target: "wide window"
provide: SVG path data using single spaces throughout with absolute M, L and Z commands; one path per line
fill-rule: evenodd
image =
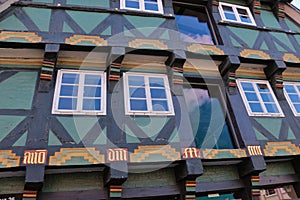
M 124 9 L 135 10 L 148 12 L 159 13 L 163 14 L 163 10 L 162 1 L 160 0 L 121 0 L 121 8 Z
M 189 42 L 205 44 L 214 44 L 213 38 L 211 33 L 213 33 L 210 27 L 211 27 L 211 22 L 208 15 L 206 8 L 203 6 L 199 6 L 191 4 L 186 4 L 174 3 L 173 5 L 175 16 L 176 21 L 178 26 L 178 29 L 181 34 L 180 36 L 182 41 Z
M 229 129 L 227 125 L 226 113 L 226 109 L 224 106 L 224 100 L 219 86 L 215 84 L 206 84 L 194 83 L 192 84 L 190 83 L 185 85 L 184 90 L 184 95 L 186 102 L 195 139 L 195 143 L 198 148 L 203 149 L 232 149 L 234 148 Z
M 106 85 L 105 76 L 103 72 L 95 71 L 67 70 L 59 70 L 58 72 L 55 91 L 52 112 L 54 114 L 84 114 L 101 115 L 106 113 L 105 105 L 105 99 Z
M 257 80 L 250 80 L 238 79 L 237 81 L 238 87 L 249 115 L 252 116 L 284 116 L 282 111 L 272 90 L 268 82 L 269 81 Z
M 124 74 L 124 80 L 125 106 L 126 114 L 135 115 L 174 115 L 174 111 L 173 108 L 171 95 L 167 77 L 166 75 L 154 74 L 147 74 L 133 73 L 129 72 Z
M 300 83 L 285 83 L 284 86 L 284 93 L 287 100 L 295 116 L 300 116 Z
M 251 25 L 256 25 L 255 21 L 248 7 L 241 6 L 232 4 L 224 3 L 220 2 L 219 5 L 219 11 L 221 16 L 223 20 L 228 21 L 234 22 Z

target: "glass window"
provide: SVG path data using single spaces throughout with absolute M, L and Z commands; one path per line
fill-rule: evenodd
M 188 5 L 176 3 L 173 4 L 173 5 L 175 16 L 176 21 L 178 26 L 178 29 L 181 34 L 181 40 L 187 42 L 199 43 L 204 44 L 214 44 L 212 35 L 212 31 L 210 28 L 210 21 L 205 7 L 193 5 Z
M 52 112 L 54 114 L 92 114 L 96 115 L 105 114 L 105 97 L 106 87 L 104 72 L 92 71 L 68 70 L 59 70 L 58 72 L 55 91 Z
M 160 0 L 121 0 L 121 9 L 126 9 L 143 11 L 148 12 L 160 13 L 163 14 L 163 10 L 162 1 Z
M 300 83 L 284 83 L 284 93 L 287 100 L 295 116 L 300 116 Z
M 125 103 L 126 114 L 139 115 L 174 115 L 174 111 L 173 108 L 171 95 L 167 77 L 166 75 L 154 74 L 145 74 L 133 73 L 129 72 L 124 74 Z
M 220 2 L 219 5 L 219 11 L 223 20 L 228 21 L 236 22 L 239 23 L 252 25 L 256 25 L 253 17 L 248 7 L 241 6 L 227 3 Z
M 249 80 L 238 79 L 237 81 L 239 90 L 243 99 L 244 103 L 245 104 L 249 115 L 252 116 L 284 116 L 282 111 L 272 90 L 268 82 L 269 81 Z
M 234 149 L 230 133 L 228 125 L 227 127 L 226 117 L 223 100 L 219 86 L 215 85 L 209 85 L 193 84 L 191 88 L 189 84 L 184 87 L 184 95 L 186 102 L 195 139 L 196 146 L 201 149 Z

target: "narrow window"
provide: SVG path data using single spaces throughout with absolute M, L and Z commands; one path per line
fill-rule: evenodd
M 102 115 L 106 113 L 105 104 L 105 97 L 106 87 L 104 72 L 92 71 L 68 70 L 59 70 L 58 72 L 55 91 L 52 112 L 54 114 L 83 114 Z
M 241 6 L 227 3 L 220 2 L 219 5 L 219 11 L 223 21 L 229 21 L 244 24 L 253 25 L 255 26 L 256 24 L 254 19 L 248 7 Z
M 124 74 L 125 103 L 126 114 L 139 115 L 174 115 L 174 111 L 173 108 L 171 95 L 167 77 L 166 75 L 152 74 L 145 74 L 133 73 L 129 72 Z
M 163 14 L 163 10 L 162 1 L 160 0 L 121 0 L 121 9 L 125 9 L 141 11 L 148 12 L 159 13 Z
M 300 83 L 285 83 L 284 86 L 284 93 L 287 100 L 295 116 L 300 116 Z
M 245 105 L 250 116 L 284 116 L 282 111 L 272 90 L 268 82 L 269 81 L 255 80 L 248 80 L 238 79 L 237 81 L 239 90 L 243 99 Z

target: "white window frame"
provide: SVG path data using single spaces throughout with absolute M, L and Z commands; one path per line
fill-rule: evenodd
M 59 114 L 84 115 L 106 115 L 106 73 L 100 71 L 78 70 L 74 70 L 60 69 L 62 70 L 58 70 L 55 89 L 53 101 L 52 112 L 52 114 Z M 58 107 L 62 82 L 62 77 L 64 73 L 68 73 L 75 74 L 79 75 L 78 92 L 77 99 L 78 97 L 77 104 L 77 109 L 75 110 L 67 110 L 59 109 Z M 101 75 L 101 98 L 101 110 L 82 110 L 83 94 L 84 86 L 84 75 L 86 74 L 97 75 Z
M 260 80 L 244 79 L 237 79 L 236 82 L 244 104 L 247 110 L 249 116 L 259 116 L 278 117 L 284 117 L 284 114 L 273 91 L 268 81 L 264 80 Z M 260 104 L 263 110 L 264 111 L 260 113 L 256 112 L 252 112 L 251 108 L 248 101 L 244 91 L 242 87 L 242 82 L 248 82 L 254 84 L 266 84 L 269 90 L 271 95 L 274 100 L 275 105 L 276 105 L 279 112 L 277 113 L 269 113 L 266 108 L 258 90 L 257 87 L 254 87 L 255 92 L 258 98 Z
M 249 8 L 248 7 L 232 4 L 221 2 L 219 4 L 219 12 L 223 21 L 227 21 L 232 22 L 243 24 L 256 26 L 256 24 L 251 12 Z M 237 20 L 231 20 L 226 18 L 224 11 L 222 6 L 226 6 L 231 7 Z M 249 23 L 241 21 L 241 19 L 237 9 L 242 9 L 246 11 L 250 19 L 251 23 Z
M 125 114 L 128 115 L 147 115 L 166 116 L 175 116 L 174 111 L 171 92 L 169 84 L 167 75 L 163 74 L 140 73 L 129 72 L 127 72 L 123 74 L 124 95 L 125 99 L 124 98 L 125 106 Z M 128 81 L 129 81 L 128 77 L 131 76 L 143 76 L 146 83 L 145 87 L 147 107 L 148 111 L 143 111 L 131 110 L 130 107 L 130 93 Z M 153 111 L 152 107 L 151 98 L 150 88 L 149 83 L 149 79 L 150 77 L 159 78 L 163 78 L 164 82 L 167 103 L 168 105 L 169 111 Z
M 300 112 L 297 112 L 297 111 L 294 106 L 294 105 L 284 87 L 284 94 L 286 99 L 289 104 L 289 105 L 292 110 L 294 115 L 298 117 L 299 115 L 300 117 Z M 295 89 L 297 91 L 298 97 L 300 94 L 300 90 L 295 86 L 300 86 L 300 82 L 287 82 L 283 84 L 286 85 L 292 85 Z
M 136 8 L 126 7 L 126 0 L 120 0 L 120 7 L 121 9 L 132 10 L 146 12 L 162 14 L 164 13 L 162 2 L 162 0 L 157 0 L 158 11 L 150 10 L 146 10 L 145 7 L 145 0 L 136 0 L 134 1 L 139 2 L 139 9 Z

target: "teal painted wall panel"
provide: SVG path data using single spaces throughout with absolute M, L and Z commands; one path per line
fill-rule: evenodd
M 281 27 L 274 14 L 272 11 L 262 10 L 261 9 L 261 13 L 260 15 L 263 22 L 266 27 L 276 28 L 281 29 Z
M 8 79 L 0 83 L 0 92 L 1 96 L 0 101 L 0 109 L 31 109 L 36 83 L 38 73 L 36 72 L 18 72 L 18 73 L 14 75 Z
M 286 16 L 285 21 L 290 30 L 300 32 L 300 26 L 297 25 L 294 21 L 287 17 Z
M 207 182 L 214 182 L 231 180 L 235 180 L 240 179 L 239 176 L 238 170 L 236 166 L 230 165 L 232 166 L 204 166 L 204 171 L 203 175 L 197 178 L 196 181 L 196 182 L 202 184 L 200 183 Z
M 53 0 L 30 0 L 33 2 L 46 3 L 53 3 Z
M 153 33 L 156 29 L 157 28 L 164 22 L 165 22 L 165 19 L 152 17 L 148 17 L 132 16 L 125 16 L 126 19 L 137 29 L 146 37 Z
M 266 170 L 261 173 L 260 172 L 260 176 L 271 176 L 282 175 L 295 174 L 295 172 L 292 163 L 288 161 L 289 162 L 281 162 L 271 163 L 267 163 Z
M 28 30 L 27 28 L 16 16 L 12 15 L 13 16 L 10 16 L 6 18 L 1 21 L 0 22 L 0 29 L 9 30 L 17 30 L 24 31 Z
M 99 189 L 103 189 L 103 177 L 101 173 L 99 172 L 91 172 L 89 173 L 73 173 L 57 174 L 53 174 L 45 175 L 45 179 L 44 184 L 42 190 L 42 192 L 54 192 L 67 191 L 92 190 Z
M 108 8 L 110 7 L 109 2 L 109 0 L 67 0 L 66 3 L 67 4 L 83 6 L 99 7 L 103 7 Z
M 259 32 L 259 31 L 242 28 L 231 27 L 227 27 L 241 39 L 251 48 L 252 48 L 258 36 Z M 237 46 L 235 42 L 233 40 L 233 44 L 236 46 Z M 238 46 L 240 46 L 239 44 Z
M 287 34 L 283 33 L 273 32 L 269 33 L 280 41 L 282 42 L 294 52 L 296 52 L 296 51 L 288 37 Z M 281 49 L 278 43 L 275 43 L 275 44 L 280 52 L 281 51 L 287 52 L 289 50 L 287 50 L 282 47 Z
M 75 11 L 66 11 L 67 14 L 71 16 L 78 25 L 87 33 L 89 33 L 99 24 L 107 17 L 110 15 L 106 13 L 87 12 Z
M 25 119 L 25 117 L 23 116 L 15 116 L 1 115 L 0 118 L 0 141 L 1 141 L 17 126 L 21 121 Z
M 38 27 L 40 30 L 41 31 L 49 31 L 49 27 L 51 14 L 51 9 L 36 8 L 24 7 L 22 9 L 31 19 Z

